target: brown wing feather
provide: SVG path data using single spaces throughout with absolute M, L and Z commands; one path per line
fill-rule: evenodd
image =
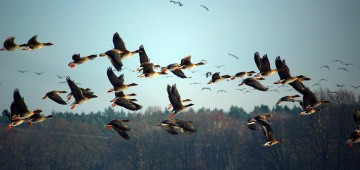
M 114 48 L 121 51 L 126 51 L 125 43 L 124 42 L 120 36 L 119 35 L 117 31 L 113 36 L 113 40 Z
M 29 112 L 28 108 L 25 103 L 24 100 L 20 94 L 19 90 L 17 89 L 15 89 L 13 96 L 14 102 L 17 109 L 19 113 L 25 113 Z
M 111 67 L 109 67 L 107 71 L 107 75 L 110 82 L 114 87 L 117 87 L 123 85 L 123 74 L 119 77 L 122 77 L 122 79 L 120 79 L 116 76 Z

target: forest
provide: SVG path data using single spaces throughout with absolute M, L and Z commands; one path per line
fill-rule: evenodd
M 266 105 L 255 106 L 253 111 L 247 113 L 239 106 L 230 106 L 228 113 L 222 110 L 202 108 L 196 111 L 191 108 L 184 112 L 177 114 L 176 117 L 183 120 L 191 120 L 198 132 L 190 134 L 181 133 L 177 135 L 171 135 L 157 125 L 167 118 L 169 113 L 166 109 L 155 107 L 144 108 L 139 112 L 132 112 L 116 111 L 111 107 L 105 108 L 103 112 L 90 113 L 52 112 L 53 118 L 41 123 L 30 126 L 25 124 L 8 129 L 9 120 L 3 115 L 0 119 L 0 169 L 358 169 L 360 165 L 360 144 L 354 144 L 352 148 L 348 148 L 345 143 L 356 126 L 351 115 L 360 108 L 359 97 L 356 93 L 345 89 L 340 89 L 333 93 L 328 89 L 320 89 L 315 92 L 320 99 L 327 99 L 331 102 L 320 107 L 320 112 L 306 116 L 300 116 L 301 107 L 290 108 L 282 104 L 270 107 Z M 258 114 L 272 114 L 271 122 L 276 138 L 286 141 L 270 147 L 262 147 L 266 140 L 261 130 L 249 130 L 245 124 L 246 120 Z M 131 129 L 128 133 L 131 139 L 126 141 L 113 130 L 106 130 L 105 125 L 113 119 L 129 119 L 128 125 Z

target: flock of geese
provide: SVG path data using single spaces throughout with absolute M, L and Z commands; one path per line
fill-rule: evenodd
M 284 60 L 278 56 L 275 60 L 276 69 L 271 69 L 270 63 L 266 53 L 262 58 L 258 52 L 254 52 L 254 59 L 259 72 L 251 71 L 245 71 L 239 72 L 232 76 L 228 75 L 220 75 L 220 72 L 213 73 L 206 73 L 206 77 L 212 77 L 208 84 L 212 84 L 220 82 L 226 79 L 233 80 L 239 77 L 243 79 L 239 86 L 246 85 L 260 91 L 268 91 L 269 88 L 261 84 L 260 81 L 278 72 L 280 79 L 273 84 L 290 85 L 294 89 L 303 95 L 302 100 L 298 99 L 301 95 L 291 95 L 280 98 L 277 102 L 277 104 L 284 102 L 298 102 L 303 109 L 300 115 L 304 116 L 313 114 L 320 111 L 319 106 L 325 103 L 330 103 L 326 100 L 318 100 L 315 94 L 301 82 L 311 80 L 304 75 L 292 76 L 289 69 Z M 117 32 L 113 36 L 114 48 L 98 55 L 101 57 L 107 57 L 116 71 L 121 71 L 123 66 L 122 60 L 129 58 L 135 54 L 139 54 L 140 64 L 136 71 L 143 73 L 138 76 L 140 78 L 151 78 L 163 75 L 167 75 L 169 71 L 176 76 L 183 79 L 191 77 L 185 75 L 184 70 L 189 70 L 206 64 L 206 61 L 202 60 L 197 63 L 192 63 L 190 55 L 185 57 L 178 63 L 172 63 L 163 67 L 157 64 L 152 63 L 147 55 L 143 45 L 133 51 L 127 49 L 123 40 Z M 193 106 L 193 103 L 187 104 L 184 103 L 192 101 L 189 99 L 182 100 L 178 90 L 176 84 L 170 85 L 168 83 L 167 90 L 169 101 L 168 110 L 171 110 L 169 118 L 157 125 L 161 127 L 168 133 L 175 135 L 179 132 L 190 134 L 198 131 L 193 127 L 193 122 L 175 119 L 174 116 L 189 107 Z M 125 94 L 126 89 L 139 85 L 135 83 L 125 83 L 124 73 L 118 76 L 114 73 L 112 66 L 107 69 L 107 76 L 112 86 L 107 92 L 115 94 L 115 98 L 111 100 L 113 107 L 118 106 L 134 111 L 140 110 L 142 106 L 136 102 L 135 93 Z M 4 110 L 10 121 L 8 128 L 10 129 L 25 122 L 29 124 L 42 122 L 51 117 L 51 115 L 45 116 L 41 114 L 41 109 L 30 111 L 25 103 L 24 99 L 21 95 L 19 89 L 15 89 L 13 95 L 13 101 L 10 106 L 10 111 Z M 265 136 L 266 142 L 263 146 L 268 147 L 284 141 L 275 139 L 274 132 L 271 127 L 272 125 L 269 120 L 272 116 L 271 114 L 263 114 L 247 120 L 246 123 L 247 127 L 252 130 L 258 130 L 258 124 Z M 66 81 L 71 91 L 66 97 L 69 102 L 73 96 L 74 100 L 71 105 L 71 110 L 76 108 L 77 105 L 83 104 L 92 99 L 97 97 L 91 89 L 79 87 L 70 77 L 66 77 Z M 37 41 L 37 35 L 35 35 L 25 44 L 18 45 L 14 41 L 15 37 L 11 36 L 5 40 L 4 47 L 0 50 L 10 51 L 14 51 L 22 48 L 22 50 L 36 50 L 46 46 L 51 46 L 53 43 L 41 43 Z M 130 120 L 112 120 L 104 126 L 108 129 L 112 128 L 125 140 L 131 139 L 127 133 L 131 129 L 124 124 Z M 71 68 L 75 68 L 78 65 L 86 63 L 97 57 L 96 54 L 81 57 L 80 54 L 73 54 L 71 62 L 67 65 Z M 46 93 L 43 99 L 48 98 L 61 105 L 67 105 L 67 102 L 60 95 L 68 92 L 61 90 L 55 90 Z M 350 147 L 352 143 L 360 142 L 360 111 L 354 114 L 354 119 L 358 125 L 358 129 L 353 132 L 347 142 Z M 228 54 L 230 55 L 236 58 L 234 54 Z

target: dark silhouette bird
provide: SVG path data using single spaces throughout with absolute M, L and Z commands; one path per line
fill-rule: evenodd
M 129 87 L 133 86 L 137 86 L 137 84 L 135 83 L 128 84 L 124 84 L 124 74 L 121 74 L 118 78 L 115 74 L 110 67 L 109 67 L 107 71 L 107 75 L 110 82 L 113 86 L 114 87 L 107 91 L 110 92 L 108 93 L 113 92 L 122 91 L 127 89 Z
M 319 109 L 315 107 L 317 107 L 324 103 L 329 103 L 329 101 L 325 100 L 317 100 L 316 96 L 308 87 L 304 87 L 304 90 L 300 93 L 303 94 L 303 101 L 300 102 L 300 104 L 304 110 L 304 111 L 299 114 L 302 115 L 309 115 L 322 110 Z
M 359 88 L 360 86 L 350 86 L 353 87 L 355 89 Z
M 213 74 L 210 72 L 206 72 L 205 74 L 206 78 L 207 78 Z
M 170 114 L 170 117 L 174 117 L 174 115 L 184 110 L 189 107 L 195 105 L 191 103 L 186 105 L 182 105 L 181 99 L 180 95 L 176 86 L 176 84 L 175 84 L 171 86 L 169 85 L 168 84 L 167 89 L 168 97 L 170 102 L 173 107 L 173 109 Z
M 202 83 L 197 82 L 193 82 L 189 84 L 195 85 L 198 85 Z
M 128 58 L 137 53 L 142 52 L 139 50 L 131 51 L 127 50 L 127 49 L 123 40 L 118 33 L 117 31 L 113 36 L 113 42 L 116 53 L 120 55 L 121 59 L 122 60 Z
M 339 70 L 343 70 L 347 72 L 349 72 L 349 70 L 346 70 L 348 69 L 341 67 L 343 68 L 338 68 Z
M 266 54 L 261 58 L 258 52 L 255 52 L 254 57 L 255 62 L 260 72 L 260 73 L 256 75 L 267 76 L 269 76 L 279 71 L 277 70 L 279 69 L 271 69 L 269 60 L 268 59 L 267 54 Z
M 208 11 L 209 11 L 208 7 L 204 6 L 205 5 L 200 5 L 200 6 Z
M 46 72 L 34 72 L 35 74 L 39 76 L 45 73 Z
M 330 62 L 335 62 L 344 63 L 340 60 L 336 59 L 337 60 L 333 60 Z
M 127 122 L 129 122 L 129 120 L 124 120 L 116 119 L 118 120 L 113 120 L 108 123 L 107 122 L 106 129 L 108 129 L 113 128 L 120 136 L 126 140 L 129 140 L 130 138 L 130 137 L 127 133 L 126 131 L 130 131 L 130 128 L 122 123 Z
M 172 0 L 169 1 L 169 2 L 174 4 L 175 5 L 176 5 L 176 1 Z
M 328 65 L 324 65 L 319 68 L 327 68 L 329 71 L 330 69 Z
M 254 88 L 261 91 L 267 91 L 268 89 L 269 88 L 264 86 L 257 80 L 264 80 L 264 78 L 260 77 L 249 77 L 251 78 L 247 78 L 242 81 L 239 85 L 240 86 L 244 84 L 245 84 Z
M 183 104 L 187 102 L 190 102 L 192 100 L 190 99 L 185 99 L 180 102 Z M 172 108 L 172 104 L 169 104 L 167 108 L 167 110 L 171 110 Z
M 212 90 L 208 87 L 203 87 L 202 90 L 207 90 L 211 91 Z
M 235 74 L 235 75 L 231 77 L 231 80 L 233 80 L 237 78 L 242 78 L 247 76 L 251 76 L 256 72 L 254 71 L 249 71 L 247 72 L 239 72 Z
M 66 76 L 61 76 L 55 73 L 55 75 L 60 79 L 68 77 Z
M 225 66 L 224 63 L 223 65 L 213 66 L 219 69 L 220 68 Z
M 110 50 L 106 52 L 99 55 L 101 57 L 107 56 L 110 61 L 117 71 L 121 71 L 122 69 L 123 64 L 121 60 L 121 56 L 114 50 Z
M 143 45 L 142 44 L 139 48 L 139 51 L 140 67 L 135 70 L 140 71 L 144 69 L 142 68 L 148 65 L 151 65 L 152 66 L 151 69 L 159 68 L 162 66 L 158 65 L 153 65 L 155 64 L 151 63 L 149 57 L 147 55 Z
M 134 101 L 138 101 L 135 99 L 131 99 L 121 98 L 117 98 L 112 105 L 112 107 L 115 107 L 117 105 L 125 108 L 129 110 L 136 111 L 141 109 L 142 107 L 142 106 L 134 102 Z
M 49 42 L 47 43 L 41 43 L 37 41 L 37 35 L 34 36 L 29 40 L 28 41 L 25 48 L 21 49 L 24 50 L 35 50 L 40 49 L 45 46 L 52 46 L 53 44 Z
M 80 54 L 73 54 L 72 59 L 74 61 L 69 62 L 68 66 L 71 68 L 73 68 L 77 65 L 79 65 L 91 60 L 95 59 L 98 56 L 95 54 L 88 56 L 80 57 Z
M 92 98 L 93 95 L 94 97 L 94 92 L 92 92 L 90 88 L 84 88 L 86 89 L 79 87 L 80 90 L 84 96 L 88 98 Z M 71 101 L 72 95 L 71 91 L 66 97 L 67 97 L 67 103 L 70 99 Z M 77 84 L 76 82 L 75 84 Z
M 65 91 L 61 91 L 55 90 L 53 91 L 47 92 L 43 98 L 41 99 L 46 99 L 47 97 L 54 101 L 55 102 L 62 105 L 66 105 L 67 103 L 61 98 L 59 94 L 62 93 L 68 93 Z
M 342 88 L 346 86 L 345 84 L 336 84 L 337 87 Z
M 238 59 L 240 58 L 235 55 L 230 53 L 228 55 L 233 57 L 237 59 Z
M 288 101 L 293 102 L 298 101 L 294 99 L 300 97 L 299 95 L 293 95 L 291 96 L 285 96 L 279 99 L 276 104 L 280 104 L 281 102 Z
M 224 93 L 228 93 L 224 90 L 218 90 L 217 93 L 223 92 Z
M 13 36 L 8 37 L 6 40 L 5 40 L 3 44 L 3 48 L 0 49 L 0 50 L 5 51 L 5 50 L 8 51 L 13 51 L 17 50 L 22 47 L 24 47 L 27 45 L 25 44 L 21 44 L 19 45 L 14 42 L 15 37 Z
M 74 97 L 75 101 L 72 103 L 71 110 L 75 108 L 77 104 L 78 105 L 83 104 L 89 101 L 90 99 L 95 98 L 98 96 L 91 94 L 93 95 L 87 95 L 81 90 L 80 89 L 70 78 L 71 77 L 67 77 L 67 82 L 70 89 L 71 89 L 71 93 Z
M 42 110 L 40 109 L 36 109 L 33 111 L 29 111 L 28 107 L 27 106 L 24 101 L 24 99 L 20 94 L 19 90 L 17 89 L 16 88 L 13 94 L 13 97 L 16 109 L 18 112 L 19 113 L 12 118 L 12 119 L 16 120 L 17 119 L 24 119 L 28 118 L 33 115 L 33 114 L 42 112 Z
M 21 73 L 25 73 L 29 71 L 21 70 L 16 70 Z
M 210 84 L 219 82 L 228 78 L 232 78 L 231 77 L 230 75 L 224 75 L 220 76 L 220 72 L 216 72 L 216 73 L 212 75 L 212 79 L 206 84 Z

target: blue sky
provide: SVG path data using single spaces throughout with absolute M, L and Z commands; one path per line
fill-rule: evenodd
M 360 85 L 359 73 L 360 69 L 360 33 L 360 1 L 347 1 L 276 1 L 254 0 L 240 1 L 236 0 L 220 1 L 211 0 L 205 1 L 182 0 L 183 7 L 176 6 L 166 0 L 106 1 L 71 1 L 67 0 L 55 2 L 42 0 L 34 1 L 7 0 L 0 2 L 0 38 L 2 42 L 9 36 L 15 36 L 15 43 L 24 43 L 37 33 L 39 42 L 53 42 L 53 46 L 34 51 L 0 52 L 0 109 L 9 109 L 14 88 L 19 88 L 29 109 L 42 108 L 46 115 L 52 111 L 70 111 L 70 105 L 64 106 L 56 104 L 48 99 L 42 101 L 42 96 L 47 92 L 53 90 L 70 90 L 66 84 L 58 84 L 61 80 L 56 77 L 55 73 L 69 76 L 84 87 L 91 88 L 99 97 L 77 107 L 74 111 L 79 112 L 99 111 L 111 105 L 109 101 L 113 98 L 113 94 L 106 93 L 111 86 L 106 75 L 106 70 L 111 64 L 107 58 L 98 58 L 72 69 L 67 66 L 73 54 L 78 53 L 82 56 L 102 53 L 112 48 L 112 36 L 116 31 L 120 34 L 129 50 L 135 50 L 142 44 L 153 63 L 163 65 L 178 62 L 187 55 L 191 55 L 193 63 L 205 59 L 209 63 L 193 70 L 198 72 L 185 71 L 185 75 L 193 77 L 185 80 L 176 77 L 166 78 L 141 79 L 132 71 L 139 66 L 138 54 L 123 61 L 125 70 L 118 74 L 125 73 L 125 83 L 138 83 L 138 87 L 129 88 L 125 93 L 136 93 L 138 102 L 145 107 L 158 106 L 164 109 L 169 102 L 166 91 L 166 85 L 176 83 L 182 97 L 192 99 L 194 110 L 202 107 L 227 109 L 232 105 L 240 106 L 249 112 L 255 105 L 266 104 L 272 107 L 281 96 L 297 94 L 295 91 L 287 91 L 290 87 L 280 88 L 280 93 L 255 91 L 245 94 L 237 89 L 240 79 L 207 85 L 208 79 L 203 74 L 208 71 L 232 75 L 241 71 L 257 70 L 253 57 L 254 52 L 258 50 L 261 55 L 268 54 L 271 65 L 275 69 L 275 58 L 279 56 L 286 61 L 293 75 L 303 74 L 313 79 L 305 85 L 316 91 L 312 85 L 322 78 L 328 79 L 320 84 L 334 90 L 338 89 L 334 83 L 347 84 L 346 88 L 359 94 L 360 88 L 356 90 L 351 87 Z M 280 77 L 274 75 L 261 82 L 265 85 L 270 85 Z M 355 65 L 346 66 L 331 61 L 336 59 Z M 321 65 L 328 65 L 332 70 L 321 69 Z M 46 72 L 39 77 L 31 72 Z M 204 87 L 210 87 L 212 92 L 200 90 Z M 346 67 L 350 73 L 338 69 L 339 67 Z M 16 70 L 28 70 L 28 73 L 21 74 Z M 228 53 L 238 56 L 239 60 L 233 59 Z M 201 4 L 207 6 L 210 11 L 200 8 Z M 193 82 L 200 82 L 202 85 L 189 85 Z M 215 93 L 222 89 L 228 93 Z M 219 69 L 213 66 L 226 65 Z M 115 110 L 122 110 L 119 106 Z

